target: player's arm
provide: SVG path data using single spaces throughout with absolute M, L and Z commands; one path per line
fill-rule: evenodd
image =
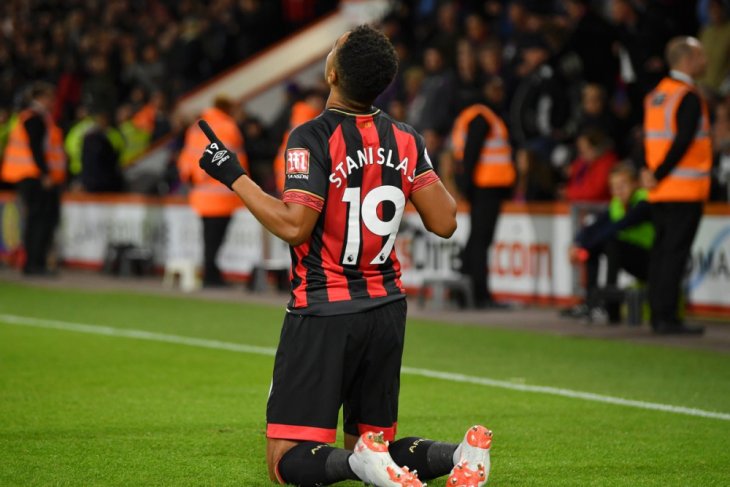
M 206 122 L 201 120 L 198 124 L 211 142 L 206 148 L 199 162 L 200 166 L 212 177 L 229 187 L 243 200 L 249 210 L 265 228 L 275 235 L 293 246 L 299 245 L 308 239 L 319 216 L 318 212 L 311 208 L 303 205 L 284 202 L 265 193 L 246 173 L 235 154 L 227 149 L 218 138 Z
M 455 231 L 457 227 L 456 216 L 457 205 L 455 201 L 446 189 L 440 180 L 420 189 L 412 194 L 410 198 L 421 218 L 427 230 L 443 238 L 449 238 Z
M 416 208 L 427 230 L 443 238 L 449 238 L 457 228 L 456 215 L 456 202 L 446 189 L 433 169 L 423 138 L 417 133 L 415 137 L 417 156 L 415 176 L 411 190 L 410 199 Z
M 231 188 L 244 202 L 248 209 L 265 228 L 275 235 L 293 246 L 299 245 L 307 240 L 311 234 L 320 213 L 307 206 L 293 203 L 288 203 L 267 194 L 246 174 L 235 180 Z

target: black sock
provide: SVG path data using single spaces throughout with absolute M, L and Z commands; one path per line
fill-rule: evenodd
M 459 445 L 439 442 L 416 437 L 409 437 L 392 442 L 389 446 L 389 452 L 395 463 L 401 466 L 407 466 L 411 471 L 416 469 L 420 480 L 428 480 L 440 477 L 449 473 L 454 466 L 453 455 Z
M 348 459 L 352 452 L 346 450 L 334 448 L 326 444 L 314 442 L 302 442 L 285 453 L 278 464 L 278 474 L 287 484 L 305 487 L 311 487 L 325 485 L 345 480 L 360 480 L 350 468 Z

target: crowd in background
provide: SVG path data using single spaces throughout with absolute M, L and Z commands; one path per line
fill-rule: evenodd
M 77 127 L 76 136 L 83 134 L 92 123 L 116 130 L 127 145 L 121 147 L 120 163 L 129 162 L 145 150 L 149 144 L 172 132 L 180 133 L 182 129 L 171 115 L 176 100 L 187 92 L 224 70 L 258 52 L 275 41 L 311 22 L 336 6 L 337 1 L 291 0 L 270 1 L 254 0 L 8 0 L 0 3 L 0 145 L 4 142 L 14 120 L 12 116 L 29 103 L 28 97 L 29 87 L 36 81 L 47 81 L 56 87 L 56 101 L 52 116 L 67 135 Z M 80 141 L 71 142 L 70 166 L 79 165 L 77 161 Z M 112 146 L 121 138 L 111 135 Z
M 715 157 L 712 199 L 727 200 L 730 175 L 730 4 L 725 0 L 494 0 L 476 2 L 461 0 L 395 1 L 393 10 L 381 23 L 401 58 L 398 78 L 376 103 L 395 118 L 410 123 L 425 136 L 429 151 L 449 189 L 458 194 L 455 169 L 449 150 L 449 134 L 460 109 L 478 100 L 486 101 L 506 121 L 514 147 L 514 160 L 518 175 L 513 198 L 524 201 L 607 201 L 608 175 L 616 161 L 627 160 L 641 167 L 643 98 L 667 72 L 663 52 L 668 39 L 677 35 L 698 35 L 709 56 L 709 67 L 700 85 L 712 113 Z M 179 147 L 184 127 L 169 118 L 175 100 L 190 89 L 334 7 L 337 2 L 237 0 L 85 1 L 11 0 L 0 5 L 0 122 L 9 118 L 26 82 L 42 78 L 57 85 L 56 119 L 66 132 L 92 115 L 97 124 L 120 131 L 122 140 L 139 140 L 120 161 L 132 161 L 141 148 L 171 131 Z M 314 92 L 291 84 L 287 107 L 269 127 L 239 108 L 236 112 L 256 180 L 276 192 L 272 163 L 286 131 L 292 106 Z
M 431 154 L 438 154 L 441 176 L 448 179 L 454 167 L 447 151 L 452 121 L 465 106 L 482 99 L 506 120 L 513 143 L 518 180 L 514 195 L 519 200 L 608 201 L 609 195 L 607 181 L 611 168 L 618 160 L 627 160 L 637 166 L 643 166 L 641 127 L 644 97 L 667 72 L 664 50 L 668 39 L 678 35 L 695 35 L 702 41 L 710 62 L 700 85 L 711 112 L 716 160 L 713 182 L 713 199 L 727 200 L 730 175 L 730 2 L 718 0 L 567 0 L 553 1 L 519 0 L 487 2 L 422 1 L 407 9 L 405 2 L 382 23 L 386 33 L 392 38 L 401 59 L 399 78 L 378 103 L 396 117 L 409 123 L 424 134 Z

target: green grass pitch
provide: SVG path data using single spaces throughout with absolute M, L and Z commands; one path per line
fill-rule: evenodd
M 66 485 L 71 486 L 119 485 L 132 486 L 269 486 L 264 459 L 264 413 L 273 360 L 271 356 L 12 324 L 0 320 L 0 486 Z M 492 486 L 730 486 L 730 421 L 678 414 L 404 374 L 402 378 L 399 436 L 419 435 L 457 442 L 471 423 L 481 422 L 494 430 Z M 409 320 L 404 365 L 535 385 L 541 385 L 726 413 L 730 412 L 730 358 L 727 354 Z M 264 306 L 116 292 L 88 292 L 46 289 L 0 283 L 0 314 L 40 318 L 275 348 L 284 309 Z M 428 484 L 443 487 L 444 478 Z

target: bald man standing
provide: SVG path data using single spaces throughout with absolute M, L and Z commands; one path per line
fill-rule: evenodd
M 665 51 L 670 72 L 645 99 L 644 144 L 647 168 L 642 173 L 643 183 L 648 189 L 656 235 L 650 263 L 648 289 L 653 331 L 658 334 L 701 335 L 704 328 L 684 324 L 679 316 L 680 290 L 690 252 L 703 212 L 703 204 L 709 195 L 712 154 L 708 108 L 694 82 L 704 73 L 707 63 L 705 53 L 699 41 L 691 37 L 676 37 L 669 42 Z

